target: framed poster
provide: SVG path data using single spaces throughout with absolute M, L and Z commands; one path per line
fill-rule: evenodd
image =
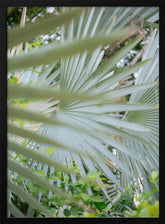
M 37 1 L 30 2 L 24 1 L 19 2 L 1 1 L 1 24 L 2 29 L 1 42 L 1 63 L 3 88 L 1 88 L 1 141 L 2 145 L 1 154 L 1 223 L 28 222 L 49 222 L 78 220 L 83 222 L 84 218 L 95 222 L 100 221 L 125 223 L 138 222 L 159 223 L 159 86 L 159 32 L 160 10 L 161 1 L 142 1 L 134 3 L 134 1 L 99 1 L 47 1 L 46 3 Z

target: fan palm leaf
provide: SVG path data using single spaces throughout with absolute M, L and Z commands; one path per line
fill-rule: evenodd
M 129 101 L 131 103 L 145 103 L 154 104 L 158 106 L 150 110 L 143 111 L 138 111 L 138 115 L 136 112 L 130 112 L 126 114 L 125 119 L 129 121 L 134 122 L 141 124 L 151 130 L 148 132 L 144 132 L 143 134 L 137 131 L 136 135 L 148 141 L 153 145 L 149 145 L 151 146 L 136 143 L 130 139 L 125 141 L 128 146 L 139 153 L 139 157 L 144 158 L 144 164 L 138 164 L 132 161 L 130 165 L 134 163 L 138 167 L 132 169 L 135 174 L 137 168 L 138 170 L 139 168 L 140 174 L 138 177 L 142 184 L 146 179 L 146 175 L 143 170 L 149 174 L 153 170 L 159 171 L 159 163 L 158 165 L 159 157 L 159 108 L 158 110 L 159 100 L 159 86 L 157 85 L 149 90 L 142 90 L 139 94 L 135 93 L 132 94 Z M 136 85 L 150 81 L 157 81 L 158 83 L 159 77 L 159 64 L 158 60 L 159 50 L 159 33 L 157 29 L 155 29 L 151 37 L 151 39 L 145 52 L 144 53 L 142 58 L 145 59 L 149 57 L 149 56 L 153 58 L 152 62 L 147 65 L 139 70 L 135 84 Z M 143 186 L 145 190 L 149 190 L 149 184 L 144 184 Z
M 76 164 L 80 170 L 80 173 L 83 177 L 87 171 L 91 171 L 96 168 L 104 174 L 111 184 L 113 190 L 108 191 L 103 187 L 101 187 L 107 199 L 115 197 L 116 186 L 123 191 L 125 183 L 131 190 L 132 179 L 137 183 L 139 180 L 145 183 L 147 179 L 144 170 L 158 169 L 154 155 L 158 155 L 155 145 L 159 139 L 153 138 L 152 142 L 149 141 L 157 131 L 157 123 L 150 122 L 151 114 L 157 122 L 158 111 L 157 106 L 159 102 L 153 99 L 158 90 L 155 81 L 158 81 L 158 76 L 153 75 L 158 67 L 156 63 L 158 55 L 155 48 L 151 44 L 149 45 L 150 51 L 146 57 L 146 50 L 142 61 L 120 72 L 115 72 L 114 67 L 123 57 L 141 41 L 143 36 L 137 34 L 139 29 L 132 25 L 133 32 L 124 26 L 130 25 L 135 17 L 137 26 L 140 20 L 140 14 L 144 21 L 153 23 L 157 21 L 158 11 L 157 7 L 140 7 L 136 8 L 128 7 L 116 7 L 99 8 L 92 7 L 80 13 L 78 18 L 74 19 L 75 14 L 74 9 L 68 23 L 62 26 L 61 33 L 61 42 L 50 47 L 43 47 L 25 54 L 16 56 L 9 58 L 8 68 L 10 72 L 16 74 L 18 70 L 27 68 L 34 69 L 30 71 L 21 70 L 20 74 L 20 79 L 25 86 L 32 81 L 35 88 L 31 87 L 8 87 L 9 97 L 37 98 L 49 100 L 45 105 L 47 111 L 52 108 L 50 116 L 34 114 L 35 108 L 38 102 L 33 103 L 32 111 L 27 110 L 23 111 L 9 107 L 9 116 L 18 117 L 21 119 L 33 120 L 43 123 L 35 133 L 20 128 L 13 125 L 8 126 L 9 133 L 30 139 L 27 149 L 27 151 L 31 149 L 35 151 L 38 147 L 46 150 L 52 145 L 57 148 L 51 155 L 51 160 L 45 159 L 41 156 L 36 162 L 36 153 L 31 154 L 30 166 L 33 168 L 37 165 L 37 169 L 42 169 L 47 176 L 48 172 L 53 173 L 55 169 L 51 161 L 55 161 L 54 165 L 67 163 L 67 170 L 61 165 L 61 170 L 70 173 L 72 182 L 76 181 L 77 175 L 69 171 L 70 162 Z M 116 46 L 117 42 L 131 37 L 136 35 L 129 42 L 105 62 L 100 66 L 104 53 L 103 45 L 109 44 Z M 134 72 L 140 69 L 141 73 L 134 86 L 122 88 L 116 88 L 119 81 L 128 76 Z M 25 178 L 30 178 L 31 172 L 10 161 L 10 165 L 11 170 L 25 174 Z M 128 103 L 117 103 L 119 97 L 132 94 Z M 54 191 L 58 189 L 43 182 L 38 179 L 38 183 L 42 184 L 50 190 L 49 195 Z M 12 151 L 17 151 L 14 143 L 10 143 L 8 148 Z M 154 55 L 154 65 L 150 68 L 150 56 L 153 60 Z M 120 113 L 125 111 L 128 113 L 128 119 Z M 25 148 L 20 148 L 20 151 L 25 155 Z M 60 67 L 56 69 L 57 62 L 60 62 Z M 70 13 L 67 8 L 65 13 L 64 16 Z M 131 33 L 129 35 L 125 34 L 128 29 Z M 153 35 L 151 39 L 155 42 L 156 38 Z M 57 186 L 60 186 L 60 180 L 57 180 Z M 87 189 L 89 194 L 93 194 L 91 190 Z M 62 19 L 60 25 L 64 21 L 61 16 L 58 20 Z M 15 215 L 20 216 L 13 208 Z M 32 215 L 31 211 L 29 209 L 28 216 Z M 50 85 L 52 89 L 46 90 Z M 42 194 L 39 194 L 39 202 Z M 43 65 L 50 64 L 44 68 Z M 149 96 L 152 92 L 153 98 Z M 9 46 L 12 46 L 17 43 L 13 43 Z M 112 150 L 115 150 L 116 156 Z M 65 178 L 65 172 L 62 177 Z M 67 184 L 64 189 L 67 190 Z M 40 72 L 44 69 L 44 73 Z M 99 183 L 103 183 L 100 179 Z

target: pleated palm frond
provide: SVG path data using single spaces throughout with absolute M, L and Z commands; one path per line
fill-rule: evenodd
M 151 130 L 147 132 L 143 132 L 135 131 L 135 135 L 146 141 L 150 142 L 150 144 L 145 144 L 141 142 L 136 141 L 135 142 L 131 136 L 132 132 L 127 129 L 126 132 L 130 134 L 130 136 L 126 136 L 122 138 L 122 141 L 126 147 L 128 147 L 132 152 L 132 153 L 136 152 L 139 158 L 141 158 L 141 162 L 137 161 L 136 159 L 125 154 L 121 152 L 116 152 L 118 159 L 123 162 L 130 171 L 132 173 L 132 177 L 127 175 L 123 173 L 120 177 L 121 184 L 131 189 L 131 185 L 136 186 L 137 191 L 139 194 L 144 191 L 148 191 L 154 188 L 147 177 L 151 174 L 154 169 L 159 174 L 159 108 L 158 110 L 159 102 L 159 86 L 157 85 L 151 89 L 145 90 L 141 90 L 140 92 L 132 93 L 129 102 L 132 103 L 147 103 L 157 105 L 157 107 L 150 110 L 140 111 L 133 111 L 127 112 L 123 118 L 123 120 L 138 123 Z M 135 85 L 137 85 L 151 81 L 159 82 L 159 32 L 156 28 L 153 33 L 146 49 L 142 57 L 142 60 L 146 60 L 146 59 L 151 57 L 152 61 L 148 64 L 139 70 L 136 74 L 137 77 L 135 81 Z M 121 201 L 120 194 L 117 196 L 115 202 L 121 205 L 119 207 L 118 212 L 120 212 L 124 209 L 124 205 L 120 204 Z M 159 195 L 156 193 L 152 197 L 158 199 Z M 130 205 L 131 199 L 128 199 L 129 207 Z M 156 185 L 159 187 L 159 183 L 157 181 Z
M 150 145 L 134 142 L 133 139 L 124 139 L 126 143 L 125 143 L 128 147 L 134 151 L 136 151 L 141 159 L 142 163 L 139 163 L 134 160 L 130 161 L 130 159 L 125 157 L 125 159 L 121 154 L 121 160 L 125 162 L 132 172 L 135 179 L 138 184 L 137 186 L 138 188 L 142 184 L 145 190 L 149 190 L 150 186 L 148 185 L 146 177 L 146 173 L 150 175 L 153 169 L 159 172 L 159 108 L 158 110 L 159 104 L 159 88 L 158 84 L 152 88 L 147 90 L 143 90 L 138 93 L 132 93 L 129 102 L 132 103 L 141 103 L 157 105 L 157 107 L 150 110 L 134 112 L 133 111 L 126 113 L 125 120 L 138 123 L 149 129 L 150 131 L 142 133 L 137 131 L 136 135 L 151 143 Z M 150 57 L 152 58 L 152 61 L 147 65 L 140 69 L 138 73 L 136 78 L 135 85 L 143 84 L 152 81 L 159 82 L 159 33 L 157 29 L 155 29 L 152 35 L 149 43 L 143 55 L 142 60 L 145 60 Z M 129 183 L 128 179 L 124 181 Z
M 118 7 L 92 8 L 82 10 L 76 18 L 75 10 L 72 11 L 65 9 L 64 17 L 70 15 L 69 20 L 61 29 L 61 43 L 43 47 L 31 51 L 8 59 L 8 68 L 11 74 L 17 75 L 19 70 L 19 80 L 25 86 L 8 86 L 8 97 L 42 99 L 27 106 L 26 111 L 9 107 L 9 116 L 29 120 L 33 120 L 41 124 L 36 133 L 10 124 L 8 128 L 9 133 L 30 140 L 27 148 L 11 141 L 8 144 L 9 150 L 21 153 L 31 159 L 28 164 L 31 168 L 42 169 L 46 174 L 54 172 L 56 168 L 60 169 L 65 181 L 66 172 L 70 174 L 70 181 L 75 182 L 77 177 L 75 173 L 69 169 L 70 165 L 78 165 L 81 175 L 85 176 L 87 172 L 97 169 L 106 177 L 111 185 L 109 190 L 102 188 L 106 198 L 111 199 L 116 196 L 116 189 L 124 190 L 125 183 L 131 190 L 131 183 L 146 182 L 145 170 L 158 169 L 157 160 L 152 164 L 153 155 L 158 154 L 155 147 L 158 142 L 154 137 L 154 148 L 150 139 L 156 129 L 152 130 L 153 123 L 147 122 L 151 115 L 156 119 L 158 113 L 156 100 L 151 99 L 150 93 L 154 94 L 157 90 L 156 83 L 158 76 L 154 76 L 152 70 L 156 69 L 158 65 L 149 70 L 154 56 L 157 60 L 158 55 L 152 46 L 147 56 L 145 51 L 142 61 L 119 72 L 115 72 L 114 67 L 122 58 L 142 40 L 143 36 L 138 33 L 138 25 L 142 18 L 144 23 L 152 25 L 158 20 L 158 8 L 154 7 Z M 65 195 L 59 188 L 61 180 L 57 180 L 57 187 L 52 183 L 47 183 L 35 174 L 28 168 L 23 167 L 11 160 L 9 164 L 9 169 L 31 179 L 49 190 L 48 197 L 54 192 Z M 129 42 L 114 54 L 105 62 L 101 63 L 104 53 L 104 46 L 108 45 L 116 47 L 118 42 L 131 38 Z M 142 71 L 134 86 L 118 88 L 119 82 L 136 71 Z M 32 208 L 36 208 L 43 213 L 42 209 L 35 199 L 23 191 L 22 196 L 30 198 L 28 202 Z M 45 149 L 43 155 L 50 146 L 56 147 L 54 151 L 50 156 L 40 155 L 36 152 L 38 148 Z M 13 215 L 20 217 L 20 212 L 9 202 L 9 207 Z M 19 188 L 10 181 L 9 189 L 19 195 Z M 131 94 L 129 102 L 121 102 L 122 97 Z M 33 216 L 33 209 L 28 209 L 28 217 Z M 128 121 L 123 116 L 123 112 L 128 112 Z M 19 31 L 9 35 L 9 41 Z M 38 202 L 42 199 L 42 192 L 38 198 Z M 28 41 L 25 34 L 22 41 Z M 150 40 L 159 40 L 153 36 Z M 88 193 L 92 194 L 91 189 L 87 189 Z M 125 28 L 126 25 L 131 25 L 131 28 Z M 10 45 L 18 44 L 17 40 Z M 66 23 L 62 20 L 58 25 Z M 142 160 L 146 148 L 147 152 Z M 42 116 L 39 111 L 45 112 Z M 69 188 L 66 183 L 65 190 Z M 136 24 L 131 24 L 136 19 Z M 134 119 L 130 120 L 132 114 Z M 74 199 L 68 198 L 76 203 Z

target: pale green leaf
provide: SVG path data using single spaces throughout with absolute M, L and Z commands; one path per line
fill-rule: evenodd
M 101 45 L 112 44 L 124 37 L 128 36 L 132 33 L 136 33 L 138 31 L 136 30 L 132 30 L 128 27 L 119 31 L 118 29 L 114 31 L 109 35 L 100 34 L 96 35 L 92 38 L 87 37 L 87 38 L 79 40 L 65 41 L 64 43 L 60 44 L 53 44 L 50 46 L 42 46 L 38 49 L 34 49 L 29 52 L 29 53 L 16 56 L 12 57 L 8 59 L 8 71 L 13 71 L 21 69 L 24 69 L 28 67 L 35 66 L 42 64 L 49 64 L 53 62 L 58 61 L 63 58 L 65 58 L 69 56 L 76 55 L 77 53 L 81 53 L 85 51 L 86 50 L 90 51 L 95 49 L 99 46 Z
M 20 197 L 33 208 L 37 209 L 38 210 L 44 214 L 50 216 L 48 217 L 53 217 L 51 213 L 43 206 L 33 197 L 31 195 L 24 191 L 23 190 L 22 188 L 13 183 L 9 180 L 8 183 L 9 190 L 10 188 L 12 192 L 16 193 Z
M 67 24 L 74 18 L 80 17 L 79 16 L 82 11 L 85 11 L 84 8 L 80 9 L 80 8 L 77 10 L 70 10 L 69 12 L 56 16 L 58 15 L 53 15 L 45 16 L 34 23 L 27 23 L 26 26 L 25 26 L 21 28 L 18 26 L 8 31 L 8 48 L 10 48 L 22 42 L 30 41 L 37 36 L 42 34 L 46 34 L 60 26 L 64 24 Z M 12 9 L 12 7 L 9 8 L 11 8 L 10 12 Z
M 72 198 L 74 197 L 70 196 L 63 191 L 51 184 L 44 179 L 33 172 L 29 169 L 20 165 L 14 161 L 13 161 L 9 159 L 8 162 L 8 168 L 15 172 L 16 172 L 21 175 L 31 180 L 36 184 L 43 187 L 44 188 L 52 191 L 53 192 L 58 194 L 72 202 L 78 206 L 80 206 L 80 205 L 77 200 L 76 200 Z
M 27 217 L 15 206 L 12 202 L 8 201 L 8 208 L 11 213 L 14 217 L 23 218 Z

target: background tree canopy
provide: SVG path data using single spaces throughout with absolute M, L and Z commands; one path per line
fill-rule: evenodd
M 139 216 L 143 217 L 158 216 L 158 204 L 159 142 L 159 12 L 158 7 L 80 7 L 76 8 L 40 7 L 8 8 L 7 26 L 8 30 L 8 217 L 110 217 Z M 135 202 L 140 203 L 137 208 Z

